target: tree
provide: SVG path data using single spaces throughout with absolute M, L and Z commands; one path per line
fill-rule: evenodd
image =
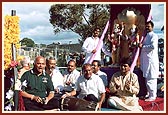
M 110 5 L 108 4 L 55 4 L 51 6 L 49 11 L 50 17 L 50 22 L 53 26 L 54 30 L 55 35 L 56 34 L 63 30 L 69 30 L 78 34 L 81 36 L 81 40 L 78 40 L 81 42 L 87 37 L 91 35 L 93 30 L 95 27 L 99 27 L 103 30 L 106 24 L 110 17 L 110 13 L 109 11 Z
M 21 42 L 21 46 L 32 47 L 34 47 L 35 44 L 33 40 L 29 38 L 24 38 L 19 42 Z

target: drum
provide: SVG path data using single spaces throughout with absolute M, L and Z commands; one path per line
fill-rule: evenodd
M 81 99 L 74 97 L 67 97 L 61 100 L 61 110 L 64 111 L 97 111 L 98 110 L 97 107 L 98 109 L 98 104 L 93 102 L 87 101 L 83 99 Z

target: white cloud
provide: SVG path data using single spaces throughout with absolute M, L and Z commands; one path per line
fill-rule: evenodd
M 20 3 L 8 2 L 4 2 L 2 8 L 3 6 L 3 15 L 10 15 L 11 11 L 12 10 L 16 10 L 16 15 L 20 17 L 20 21 L 21 35 L 20 33 L 21 39 L 27 37 L 32 39 L 36 42 L 34 43 L 44 43 L 48 44 L 52 43 L 56 41 L 63 41 L 60 43 L 66 43 L 66 42 L 71 40 L 74 43 L 78 43 L 78 40 L 76 40 L 80 37 L 78 35 L 73 33 L 65 32 L 55 35 L 53 29 L 53 28 L 49 21 L 49 10 L 52 3 L 48 3 L 40 2 L 36 3 L 32 2 L 33 3 L 29 2 L 23 3 L 25 2 Z
M 164 8 L 164 4 L 153 4 L 151 8 L 152 8 L 152 14 L 154 25 L 155 23 L 155 28 L 161 29 L 161 28 L 164 24 L 164 13 L 165 15 Z
M 35 42 L 36 43 L 44 43 L 49 44 L 55 42 L 68 43 L 69 41 L 73 41 L 73 43 L 78 43 L 78 39 L 80 36 L 74 33 L 68 32 L 62 32 L 59 34 L 55 35 L 53 31 L 53 28 L 49 21 L 49 12 L 50 6 L 54 3 L 38 2 L 37 3 L 31 2 L 3 2 L 2 5 L 2 10 L 3 16 L 6 15 L 11 15 L 11 10 L 16 10 L 16 15 L 20 17 L 21 39 L 25 37 L 32 38 Z M 152 10 L 153 20 L 155 24 L 155 28 L 161 28 L 164 24 L 163 20 L 164 18 L 164 9 L 163 4 L 156 4 L 152 5 Z

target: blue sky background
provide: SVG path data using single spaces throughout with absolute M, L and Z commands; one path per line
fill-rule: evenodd
M 3 19 L 5 15 L 11 15 L 11 10 L 16 10 L 16 15 L 20 17 L 20 27 L 21 31 L 20 38 L 22 39 L 25 37 L 32 38 L 35 42 L 37 44 L 43 43 L 44 44 L 51 44 L 54 42 L 60 42 L 61 44 L 66 43 L 67 43 L 68 45 L 69 41 L 73 41 L 70 43 L 78 43 L 78 38 L 80 38 L 80 36 L 72 32 L 67 32 L 65 31 L 55 35 L 53 31 L 53 28 L 49 21 L 49 14 L 48 12 L 52 4 L 56 4 L 56 1 L 55 3 L 45 2 L 36 2 L 38 3 L 32 2 L 2 2 L 2 11 Z M 165 12 L 166 2 L 155 2 L 150 4 L 152 4 L 152 11 L 153 21 L 155 25 L 155 29 L 161 29 L 162 26 L 165 25 Z M 149 3 L 150 2 L 146 3 L 149 4 Z

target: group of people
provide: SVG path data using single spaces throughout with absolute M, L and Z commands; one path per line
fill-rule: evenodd
M 85 100 L 90 101 L 99 102 L 100 106 L 100 108 L 105 96 L 105 87 L 104 82 L 107 86 L 107 76 L 104 72 L 104 74 L 97 69 L 100 66 L 99 61 L 94 60 L 94 72 L 99 73 L 101 77 L 104 77 L 103 80 L 97 75 L 95 74 L 91 74 L 93 73 L 92 69 L 92 64 L 84 64 L 82 68 L 82 73 L 77 70 L 76 67 L 76 63 L 74 60 L 70 60 L 67 65 L 67 71 L 62 74 L 58 71 L 60 70 L 55 69 L 56 65 L 56 60 L 53 58 L 46 59 L 41 56 L 37 56 L 34 62 L 34 66 L 32 69 L 28 70 L 22 75 L 20 79 L 22 83 L 26 81 L 27 86 L 22 86 L 21 95 L 23 96 L 24 104 L 26 110 L 45 110 L 56 109 L 60 108 L 60 101 L 63 97 L 64 98 L 71 96 L 75 96 L 78 92 L 80 94 L 76 97 L 87 99 Z M 102 98 L 100 102 L 99 101 L 99 94 L 101 94 Z M 92 79 L 89 78 L 92 76 Z
M 99 40 L 99 35 L 100 29 L 96 28 L 93 33 L 93 36 L 86 39 L 82 47 L 83 50 L 86 54 L 85 62 L 82 66 L 82 71 L 78 71 L 76 67 L 76 63 L 74 60 L 70 60 L 67 64 L 67 71 L 61 74 L 56 68 L 56 59 L 52 58 L 45 59 L 44 57 L 40 56 L 36 57 L 34 61 L 34 65 L 32 69 L 27 70 L 21 75 L 20 79 L 22 83 L 26 83 L 26 86 L 22 86 L 21 92 L 24 102 L 25 109 L 28 111 L 36 110 L 41 110 L 60 109 L 61 104 L 61 100 L 66 98 L 71 97 L 82 99 L 96 103 L 99 110 L 101 110 L 102 104 L 106 102 L 105 100 L 107 100 L 107 106 L 110 108 L 114 108 L 123 110 L 128 111 L 142 111 L 142 107 L 139 105 L 138 100 L 137 94 L 139 93 L 140 88 L 138 80 L 138 76 L 134 73 L 130 72 L 130 68 L 131 64 L 130 58 L 125 58 L 121 59 L 120 64 L 120 71 L 113 74 L 110 81 L 107 80 L 108 75 L 100 70 L 101 66 L 101 57 L 100 55 L 101 51 L 96 51 L 96 46 Z M 141 49 L 141 68 L 143 72 L 143 75 L 146 79 L 146 83 L 149 95 L 146 101 L 154 101 L 156 98 L 158 70 L 159 69 L 158 65 L 157 44 L 158 39 L 156 34 L 153 31 L 154 23 L 150 21 L 146 23 L 146 28 L 147 34 L 143 42 L 138 44 Z M 90 63 L 88 62 L 90 58 L 95 52 L 96 54 L 95 59 Z M 108 88 L 110 92 L 110 96 L 107 98 L 106 95 L 106 89 Z M 106 52 L 107 55 L 111 55 L 111 53 Z M 103 44 L 101 44 L 101 45 L 103 49 Z

